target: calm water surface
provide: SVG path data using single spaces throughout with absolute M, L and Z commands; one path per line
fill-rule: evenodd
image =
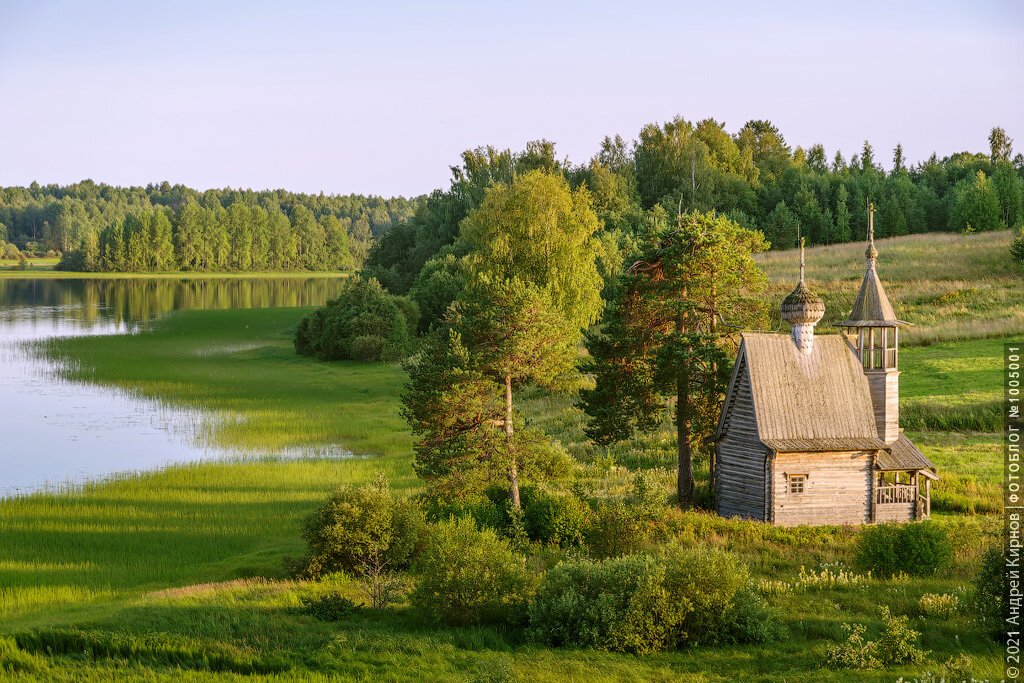
M 140 325 L 163 313 L 183 309 L 213 309 L 320 305 L 337 294 L 342 282 L 336 278 L 253 278 L 69 279 L 0 279 L 0 498 L 71 485 L 117 473 L 158 468 L 170 463 L 235 457 L 239 454 L 197 445 L 191 429 L 203 416 L 93 385 L 67 382 L 59 377 L 54 366 L 36 353 L 33 342 L 50 337 L 134 333 Z

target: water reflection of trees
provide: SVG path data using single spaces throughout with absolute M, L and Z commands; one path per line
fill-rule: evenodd
M 147 319 L 157 314 L 180 309 L 216 309 L 319 306 L 338 293 L 342 280 L 338 278 L 311 277 L 255 278 L 214 278 L 20 279 L 0 279 L 0 308 L 7 312 L 31 313 L 29 317 L 66 318 L 71 315 L 87 324 L 100 322 L 131 323 Z

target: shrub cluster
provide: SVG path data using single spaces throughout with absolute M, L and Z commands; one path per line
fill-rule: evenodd
M 354 276 L 346 281 L 339 296 L 301 319 L 296 328 L 294 342 L 295 350 L 302 355 L 314 355 L 323 360 L 395 361 L 405 356 L 410 349 L 410 331 L 415 331 L 419 319 L 418 307 L 411 300 L 386 293 L 377 281 Z
M 531 627 L 538 639 L 549 644 L 599 648 L 614 651 L 644 653 L 675 648 L 687 644 L 731 642 L 766 642 L 782 635 L 778 622 L 762 600 L 746 587 L 748 577 L 745 567 L 733 556 L 723 551 L 700 548 L 687 550 L 673 545 L 656 557 L 635 554 L 594 561 L 580 559 L 564 562 L 548 572 L 529 610 Z
M 526 541 L 565 548 L 585 547 L 594 558 L 606 558 L 642 552 L 654 542 L 668 540 L 672 535 L 680 514 L 677 509 L 662 505 L 647 505 L 621 500 L 602 500 L 589 504 L 576 494 L 551 492 L 526 484 L 520 488 L 521 514 L 512 514 L 505 487 L 493 486 L 485 490 L 480 498 L 443 498 L 435 495 L 423 497 L 423 503 L 429 519 L 437 521 L 469 515 L 482 527 L 492 528 L 511 540 L 524 537 Z
M 669 594 L 665 587 L 666 567 L 649 556 L 630 555 L 597 562 L 582 560 L 564 562 L 548 572 L 529 611 L 532 628 L 539 640 L 555 646 L 592 647 L 614 651 L 645 653 L 673 648 L 686 637 L 680 627 L 683 616 L 692 609 L 689 601 Z
M 1007 558 L 1003 546 L 993 546 L 983 556 L 980 571 L 974 582 L 974 604 L 982 625 L 994 635 L 1000 634 L 1010 616 L 1009 591 L 1009 581 L 1006 565 Z
M 361 609 L 355 602 L 336 591 L 332 591 L 315 597 L 302 598 L 303 611 L 322 621 L 336 621 L 352 615 Z
M 338 488 L 320 508 L 306 520 L 302 534 L 309 548 L 299 570 L 300 574 L 315 578 L 338 571 L 364 575 L 368 569 L 385 567 L 392 570 L 407 567 L 421 547 L 425 522 L 422 513 L 414 503 L 394 496 L 386 480 L 382 478 L 371 484 L 360 486 L 344 485 Z
M 884 627 L 881 636 L 875 641 L 866 641 L 863 636 L 867 628 L 861 624 L 844 624 L 843 627 L 847 634 L 846 640 L 829 648 L 827 652 L 827 665 L 834 668 L 854 668 L 861 669 L 876 668 L 904 664 L 918 664 L 923 661 L 927 653 L 918 648 L 917 644 L 920 633 L 910 628 L 908 616 L 893 616 L 887 607 L 883 606 L 881 616 Z
M 914 524 L 882 524 L 869 527 L 862 532 L 857 541 L 857 555 L 859 563 L 878 576 L 889 577 L 902 573 L 910 575 L 931 575 L 949 566 L 953 558 L 953 547 L 944 529 L 936 523 L 928 521 Z
M 462 626 L 472 624 L 516 620 L 516 614 L 522 614 L 531 592 L 532 581 L 523 559 L 515 554 L 506 540 L 501 538 L 491 529 L 479 529 L 471 517 L 434 524 L 428 534 L 425 548 L 417 563 L 418 583 L 410 596 L 411 602 L 427 615 L 440 622 Z
M 535 490 L 530 492 L 523 506 L 524 526 L 530 540 L 546 544 L 552 544 L 564 547 L 573 547 L 582 545 L 590 517 L 590 510 L 584 501 L 571 494 L 561 495 Z

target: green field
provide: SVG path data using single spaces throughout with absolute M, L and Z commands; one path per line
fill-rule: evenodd
M 912 345 L 981 338 L 1010 338 L 1024 334 L 1024 302 L 1020 291 L 1021 268 L 1008 253 L 1013 234 L 1009 230 L 965 235 L 950 233 L 916 235 L 875 241 L 879 253 L 877 269 L 897 315 L 916 324 L 901 332 L 901 343 Z M 810 248 L 806 252 L 806 274 L 808 285 L 825 301 L 826 311 L 822 326 L 840 322 L 850 312 L 866 268 L 863 242 Z M 769 293 L 773 301 L 779 301 L 792 289 L 798 274 L 799 254 L 796 250 L 770 252 L 756 257 L 772 281 Z M 779 324 L 778 311 L 774 309 L 775 327 Z
M 981 551 L 998 532 L 1002 470 L 994 410 L 1000 398 L 1002 338 L 965 325 L 943 328 L 949 340 L 921 333 L 901 354 L 902 409 L 908 432 L 939 468 L 942 479 L 933 490 L 934 517 L 949 531 L 958 551 L 954 567 L 930 579 L 869 580 L 865 586 L 781 593 L 771 598 L 790 635 L 772 647 L 704 647 L 643 657 L 534 646 L 521 632 L 495 628 L 448 629 L 431 626 L 404 604 L 381 613 L 367 612 L 330 625 L 297 611 L 301 597 L 336 588 L 360 601 L 355 583 L 325 584 L 287 580 L 282 559 L 302 553 L 298 524 L 338 483 L 367 481 L 383 471 L 398 491 L 411 492 L 420 486 L 411 469 L 411 438 L 397 410 L 405 375 L 398 366 L 318 362 L 293 353 L 290 331 L 305 309 L 176 311 L 135 335 L 52 340 L 42 351 L 65 365 L 68 379 L 100 383 L 178 407 L 199 408 L 207 416 L 196 438 L 243 453 L 254 448 L 342 444 L 359 456 L 341 460 L 272 458 L 186 465 L 86 485 L 73 492 L 38 494 L 0 503 L 0 679 L 59 680 L 258 678 L 302 680 L 775 681 L 912 679 L 963 652 L 973 658 L 975 678 L 1000 678 L 998 646 L 978 631 L 969 614 L 942 619 L 920 617 L 916 603 L 923 593 L 954 593 L 971 581 Z M 756 580 L 793 581 L 802 569 L 838 561 L 852 567 L 855 532 L 840 528 L 781 529 L 689 511 L 678 518 L 679 539 L 728 549 L 744 559 Z M 559 440 L 576 459 L 575 482 L 612 493 L 627 489 L 637 468 L 649 471 L 670 496 L 675 452 L 670 429 L 600 450 L 584 438 L 582 415 L 567 397 L 530 392 L 524 403 L 535 424 Z M 909 616 L 930 656 L 926 665 L 862 672 L 820 670 L 828 646 L 842 637 L 842 623 L 868 623 L 870 637 L 877 633 L 879 603 Z M 986 236 L 974 271 L 959 272 L 977 291 L 988 279 L 1020 280 L 1014 272 L 990 273 L 999 237 Z M 839 279 L 826 279 L 820 250 L 809 250 L 812 283 L 820 293 L 840 282 L 853 292 L 861 275 L 859 264 Z M 791 254 L 769 255 L 767 266 L 779 292 L 790 286 Z M 897 291 L 912 286 L 913 267 L 887 274 L 885 260 L 880 267 L 898 310 Z M 1019 292 L 1007 312 L 1011 319 L 1024 309 Z M 932 314 L 921 308 L 901 313 L 918 320 Z M 936 280 L 926 286 L 938 289 L 960 280 Z M 698 469 L 699 485 L 707 482 L 706 464 Z M 882 242 L 883 255 L 897 249 Z
M 60 259 L 56 258 L 31 258 L 26 260 L 26 270 L 21 270 L 21 263 L 19 259 L 0 259 L 0 276 L 12 273 L 21 273 L 25 276 L 33 277 L 43 275 L 52 271 Z

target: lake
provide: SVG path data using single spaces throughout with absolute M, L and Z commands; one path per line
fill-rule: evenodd
M 333 277 L 293 277 L 16 278 L 0 278 L 0 498 L 65 487 L 119 473 L 153 469 L 173 463 L 234 457 L 240 454 L 199 445 L 192 431 L 200 416 L 111 389 L 61 379 L 54 365 L 37 354 L 34 342 L 57 336 L 132 334 L 155 317 L 175 310 L 311 306 L 320 305 L 338 294 L 343 279 Z

